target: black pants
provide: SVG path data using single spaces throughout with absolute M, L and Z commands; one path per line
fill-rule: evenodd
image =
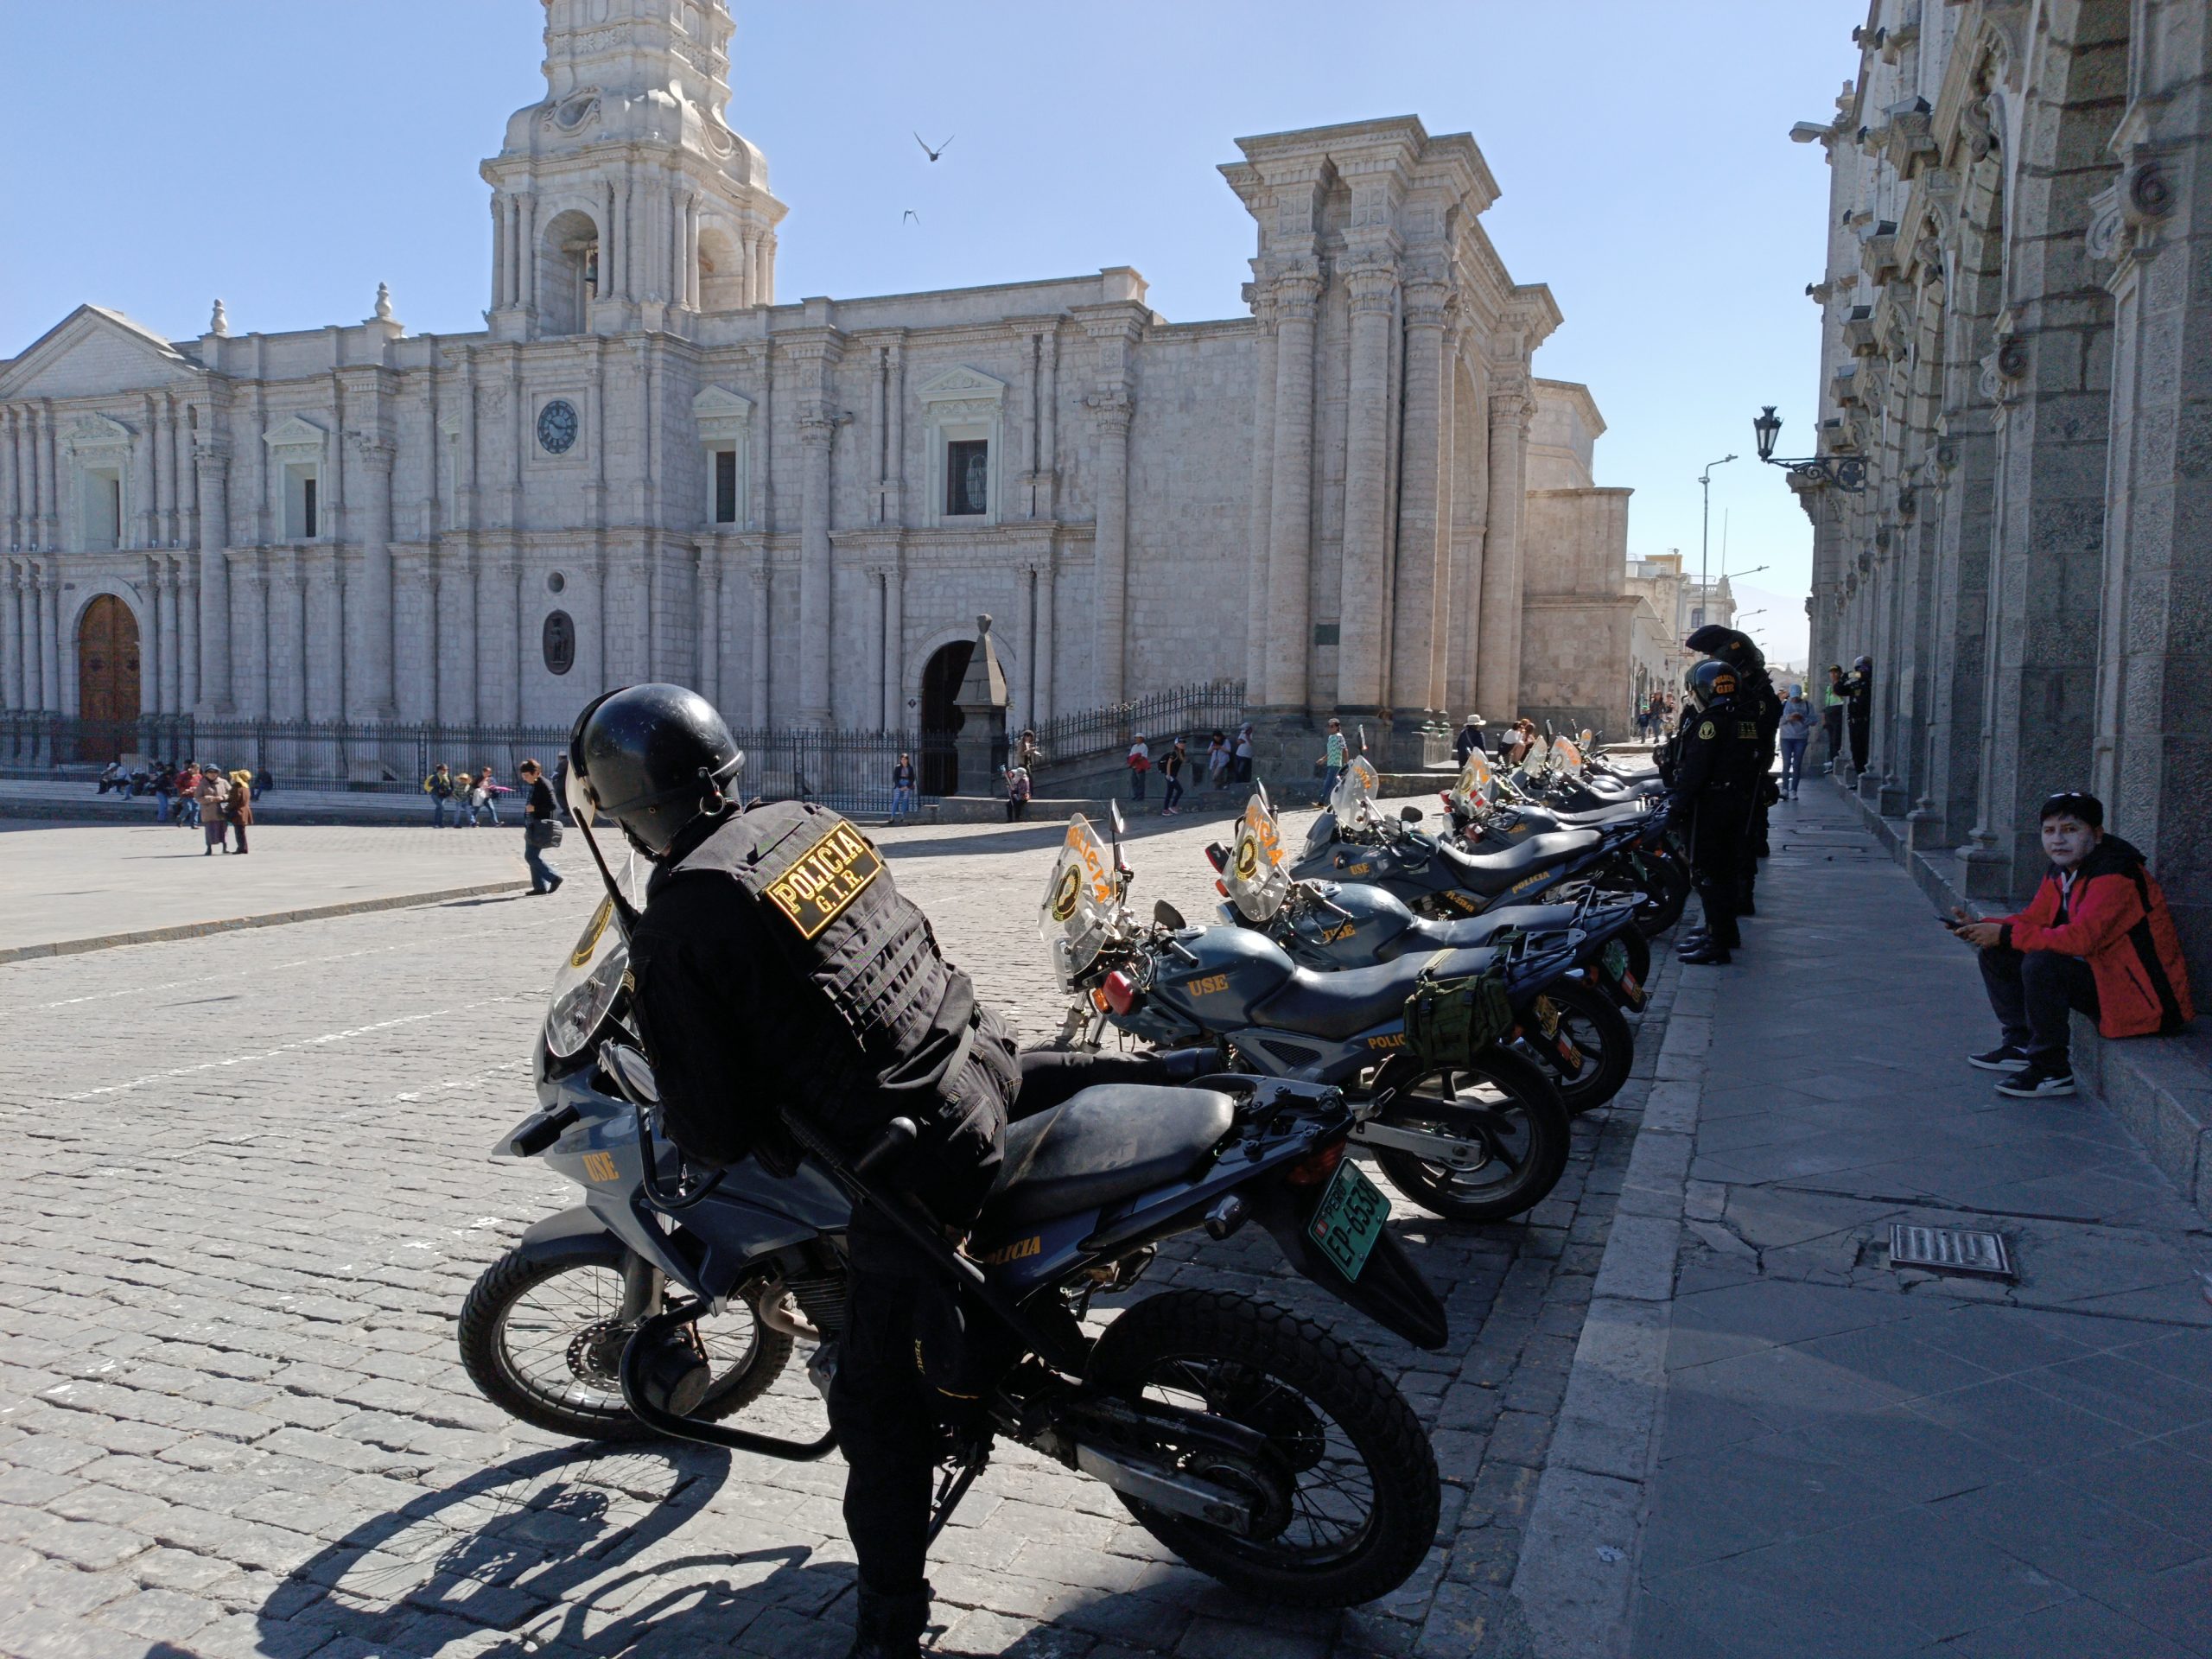
M 2063 1066 L 2069 1063 L 2069 1009 L 2095 1018 L 2100 1007 L 2093 971 L 2084 960 L 2047 950 L 2021 951 L 2002 944 L 1979 951 L 1980 963 L 1989 1001 L 2002 1026 L 2004 1040 L 2034 1059 Z
M 1848 715 L 1849 743 L 1854 772 L 1863 772 L 1866 768 L 1869 736 L 1870 715 L 1859 713 L 1855 708 Z
M 1831 768 L 1840 762 L 1844 755 L 1844 706 L 1838 703 L 1823 709 L 1823 728 L 1827 741 L 1827 763 Z
M 1748 842 L 1748 818 L 1746 798 L 1739 791 L 1710 791 L 1700 799 L 1694 809 L 1691 841 L 1691 860 L 1694 881 L 1709 938 L 1725 948 L 1732 948 L 1741 944 L 1738 918 Z

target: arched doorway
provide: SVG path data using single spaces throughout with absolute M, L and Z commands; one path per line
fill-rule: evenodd
M 94 597 L 80 618 L 77 639 L 79 729 L 78 760 L 105 760 L 135 747 L 137 727 L 141 711 L 139 630 L 134 614 L 123 601 L 111 594 Z
M 957 792 L 958 772 L 956 738 L 965 720 L 957 705 L 958 692 L 966 675 L 976 641 L 960 639 L 943 645 L 930 657 L 923 673 L 920 727 L 922 790 L 925 794 L 950 795 Z

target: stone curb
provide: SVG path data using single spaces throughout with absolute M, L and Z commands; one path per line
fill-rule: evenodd
M 520 879 L 421 893 L 394 895 L 262 914 L 0 949 L 0 965 L 24 960 L 77 954 L 123 946 L 188 939 L 232 931 L 282 925 L 359 913 L 423 906 L 514 891 L 527 885 Z
M 1658 1440 L 1675 1272 L 1715 985 L 1682 983 L 1681 968 L 1668 958 L 1655 976 L 1655 1014 L 1664 1014 L 1665 1035 L 1527 1527 L 1511 1592 L 1527 1622 L 1534 1659 L 1624 1659 L 1629 1650 L 1646 1487 Z

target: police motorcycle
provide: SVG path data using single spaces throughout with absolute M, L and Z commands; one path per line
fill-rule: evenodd
M 1535 833 L 1492 850 L 1470 851 L 1451 836 L 1433 836 L 1419 828 L 1427 816 L 1419 806 L 1407 805 L 1395 817 L 1383 815 L 1373 798 L 1379 779 L 1371 764 L 1359 756 L 1347 765 L 1323 810 L 1318 814 L 1290 870 L 1296 879 L 1369 883 L 1389 890 L 1421 914 L 1447 918 L 1476 915 L 1501 905 L 1528 902 L 1577 884 L 1617 893 L 1642 892 L 1630 853 L 1649 832 L 1643 822 L 1605 830 L 1573 829 Z M 1649 938 L 1669 924 L 1640 911 L 1637 925 Z
M 889 1174 L 916 1132 L 903 1117 L 849 1164 L 821 1142 L 791 1178 L 775 1178 L 752 1160 L 712 1172 L 692 1167 L 662 1129 L 653 1073 L 632 1027 L 626 942 L 643 890 L 634 866 L 616 875 L 590 836 L 591 804 L 572 787 L 570 799 L 607 890 L 557 974 L 534 1058 L 538 1107 L 502 1141 L 493 1155 L 537 1160 L 581 1188 L 579 1204 L 541 1220 L 476 1281 L 458 1319 L 463 1363 L 485 1396 L 516 1417 L 558 1433 L 606 1441 L 673 1437 L 788 1460 L 816 1460 L 836 1448 L 834 1430 L 810 1441 L 781 1438 L 724 1421 L 761 1397 L 801 1344 L 813 1348 L 806 1374 L 826 1394 L 844 1317 L 847 1227 L 855 1204 L 872 1203 L 957 1287 L 968 1330 L 960 1384 L 981 1401 L 942 1445 L 930 1536 L 943 1528 L 1003 1436 L 1106 1484 L 1146 1529 L 1189 1564 L 1245 1593 L 1300 1605 L 1345 1607 L 1390 1592 L 1421 1564 L 1439 1524 L 1440 1479 L 1426 1431 L 1388 1376 L 1350 1343 L 1313 1321 L 1228 1292 L 1173 1289 L 1135 1303 L 1097 1336 L 1082 1324 L 1094 1296 L 1135 1286 L 1163 1239 L 1201 1229 L 1219 1240 L 1256 1221 L 1300 1274 L 1420 1348 L 1437 1349 L 1448 1337 L 1445 1310 L 1384 1222 L 1389 1201 L 1345 1153 L 1359 1118 L 1338 1089 L 1251 1075 L 1205 1077 L 1185 1088 L 1095 1087 L 1011 1124 L 998 1184 L 969 1238 L 955 1244 Z
M 1517 1007 L 1560 976 L 1573 952 L 1520 938 L 1494 947 L 1409 956 L 1363 969 L 1322 972 L 1301 966 L 1273 938 L 1243 926 L 1192 927 L 1164 900 L 1141 925 L 1126 904 L 1134 875 L 1122 858 L 1117 809 L 1110 849 L 1080 814 L 1071 819 L 1039 913 L 1039 929 L 1071 1005 L 1058 1040 L 1064 1047 L 1098 1050 L 1110 1030 L 1160 1052 L 1211 1047 L 1238 1071 L 1340 1086 L 1353 1104 L 1352 1144 L 1370 1148 L 1390 1183 L 1425 1210 L 1449 1219 L 1490 1223 L 1522 1214 L 1547 1197 L 1562 1173 L 1572 1139 L 1567 1108 L 1544 1068 L 1507 1045 Z M 1445 1041 L 1427 1039 L 1439 1010 L 1478 1006 L 1481 1018 Z
M 1609 1101 L 1626 1080 L 1633 1056 L 1633 1036 L 1627 1015 L 1644 1007 L 1649 962 L 1649 945 L 1634 926 L 1637 899 L 1586 890 L 1569 903 L 1497 907 L 1476 917 L 1448 921 L 1417 917 L 1402 901 L 1379 887 L 1294 880 L 1287 870 L 1279 823 L 1262 786 L 1255 790 L 1230 845 L 1207 848 L 1224 901 L 1217 912 L 1224 922 L 1263 931 L 1301 965 L 1325 971 L 1371 966 L 1414 955 L 1496 945 L 1524 936 L 1535 953 L 1557 953 L 1565 964 L 1557 976 L 1514 1004 L 1517 1024 L 1507 1044 L 1550 1072 L 1571 1114 L 1577 1115 Z
M 1517 770 L 1521 776 L 1494 770 L 1481 752 L 1471 753 L 1458 779 L 1441 797 L 1451 826 L 1448 838 L 1469 852 L 1478 854 L 1510 847 L 1537 836 L 1588 830 L 1624 837 L 1618 854 L 1631 886 L 1641 895 L 1637 924 L 1645 938 L 1654 937 L 1679 919 L 1692 886 L 1687 859 L 1666 828 L 1663 799 L 1641 797 L 1588 809 L 1567 809 L 1541 792 L 1544 767 L 1564 748 L 1572 758 L 1580 758 L 1567 739 L 1554 744 L 1532 775 L 1527 760 Z

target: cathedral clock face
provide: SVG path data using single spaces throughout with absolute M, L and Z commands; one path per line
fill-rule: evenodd
M 576 411 L 569 401 L 556 398 L 547 403 L 541 410 L 536 426 L 537 440 L 547 453 L 558 455 L 568 452 L 575 443 L 579 432 L 579 420 Z

